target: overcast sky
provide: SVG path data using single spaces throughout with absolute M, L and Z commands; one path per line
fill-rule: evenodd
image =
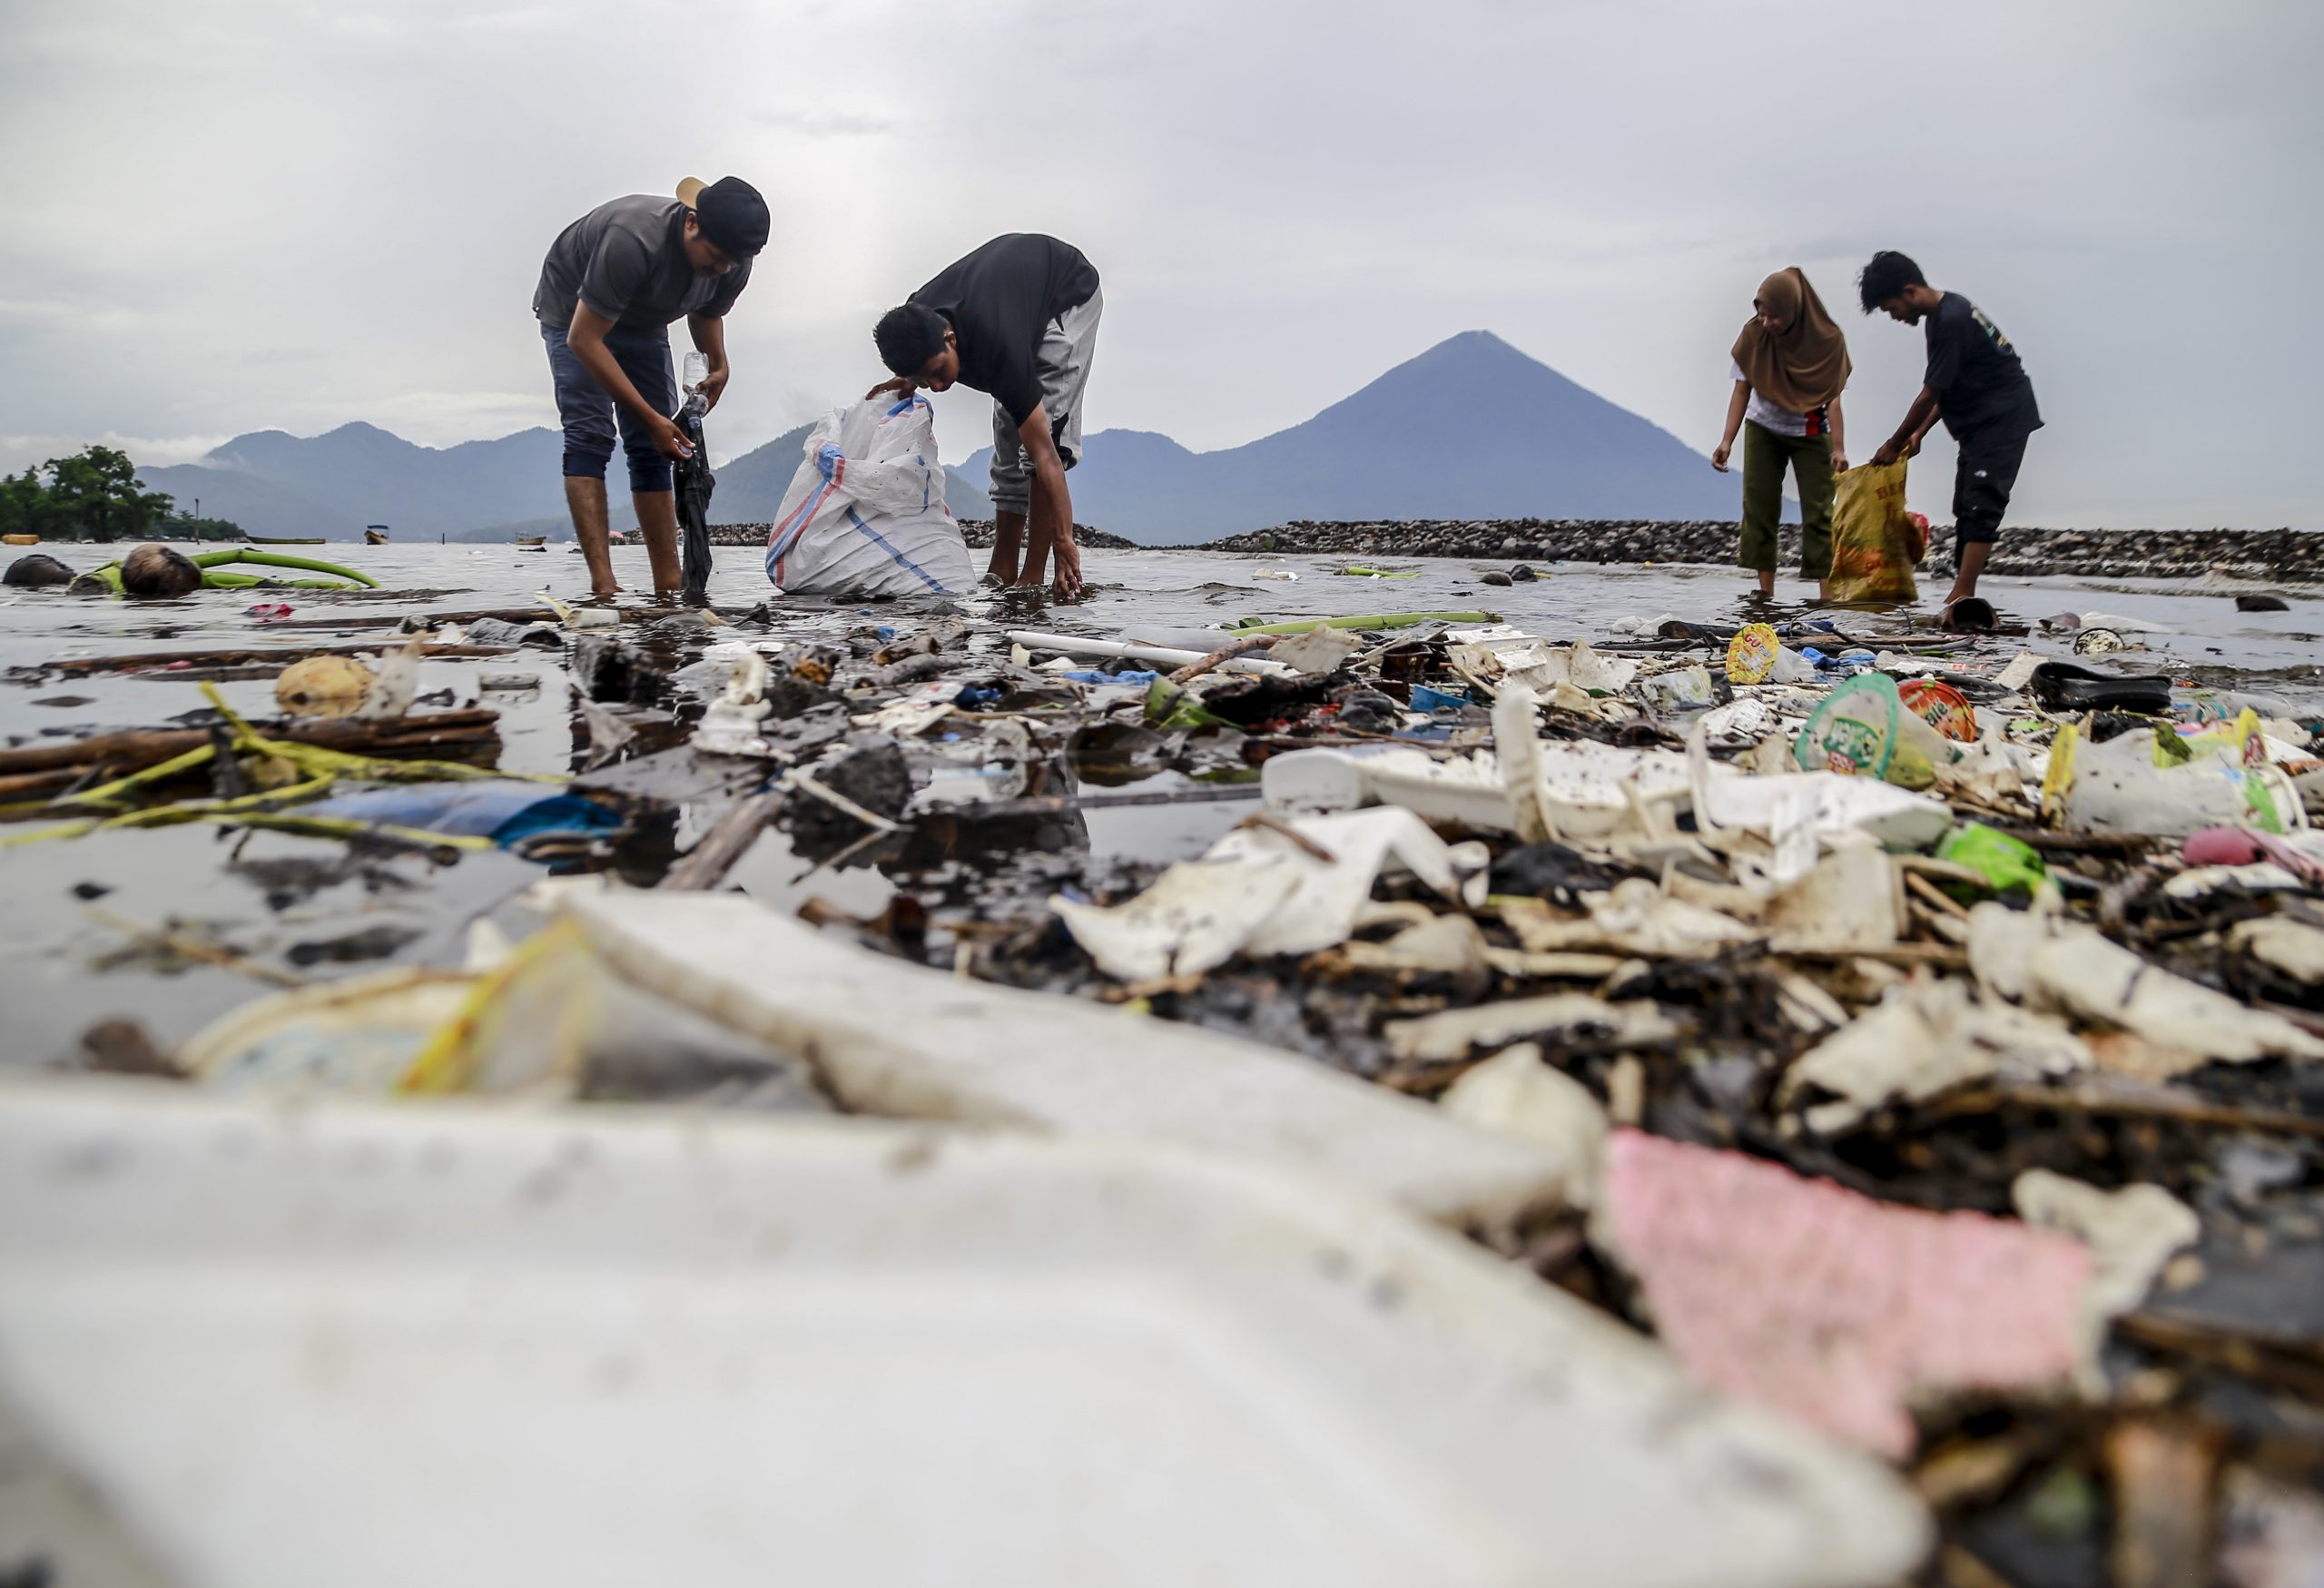
M 2318 305 L 2324 239 L 2324 6 L 2309 0 L 2011 0 L 1907 6 L 1665 0 L 1059 4 L 910 0 L 587 3 L 19 0 L 0 15 L 0 465 L 113 439 L 144 463 L 187 461 L 232 433 L 273 427 L 308 435 L 360 418 L 434 446 L 555 421 L 529 295 L 550 238 L 598 201 L 734 172 L 768 195 L 775 233 L 728 328 L 735 377 L 712 428 L 719 453 L 742 451 L 880 379 L 868 332 L 876 314 L 965 250 L 1004 230 L 1048 230 L 1082 245 L 1104 274 L 1107 307 L 1087 422 L 1164 431 L 1199 449 L 1238 443 L 1294 423 L 1450 333 L 1483 327 L 1708 452 L 1725 411 L 1727 350 L 1763 273 L 1800 263 L 1846 327 L 1857 370 L 1847 401 L 1859 457 L 1891 429 L 1917 384 L 1920 333 L 1855 312 L 1853 272 L 1874 249 L 1899 247 L 1988 311 L 2022 350 L 2049 420 L 2021 479 L 2017 522 L 2188 525 L 2324 524 L 2324 346 Z M 985 441 L 984 412 L 948 399 L 939 439 L 954 459 Z

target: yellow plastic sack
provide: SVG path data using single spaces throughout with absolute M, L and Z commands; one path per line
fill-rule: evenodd
M 1905 508 L 1906 461 L 1901 459 L 1888 466 L 1860 465 L 1837 475 L 1833 519 L 1834 551 L 1829 583 L 1830 599 L 1839 602 L 1911 602 L 1917 597 L 1911 525 Z

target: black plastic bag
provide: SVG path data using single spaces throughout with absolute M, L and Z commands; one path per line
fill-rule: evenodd
M 675 510 L 682 552 L 683 602 L 691 606 L 707 606 L 707 585 L 714 564 L 708 528 L 708 513 L 715 480 L 708 461 L 701 424 L 702 400 L 698 395 L 691 395 L 673 419 L 693 448 L 691 457 L 675 461 L 674 472 Z

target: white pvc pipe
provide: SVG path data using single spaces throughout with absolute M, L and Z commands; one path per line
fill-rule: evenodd
M 1030 650 L 1051 650 L 1078 656 L 1143 661 L 1174 668 L 1187 666 L 1202 660 L 1206 653 L 1177 648 L 1031 631 L 1009 631 L 1008 639 Z M 1236 656 L 1219 663 L 1219 670 L 1265 676 L 1286 676 L 1296 672 L 1284 664 L 1250 656 Z M 1222 646 L 1236 637 L 1226 631 L 1221 631 Z

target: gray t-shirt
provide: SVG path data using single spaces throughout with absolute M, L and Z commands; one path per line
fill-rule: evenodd
M 631 195 L 601 205 L 561 232 L 547 254 L 532 307 L 538 320 L 561 329 L 569 328 L 577 300 L 625 330 L 660 330 L 690 313 L 723 318 L 748 282 L 752 261 L 743 260 L 724 276 L 704 277 L 695 274 L 683 245 L 684 205 L 674 197 Z

